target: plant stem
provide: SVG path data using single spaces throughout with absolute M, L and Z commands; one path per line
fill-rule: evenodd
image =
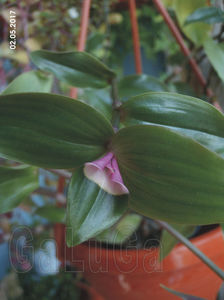
M 176 25 L 170 16 L 163 3 L 161 0 L 153 0 L 154 3 L 166 23 L 172 34 L 176 40 L 181 49 L 183 53 L 187 58 L 190 65 L 198 80 L 202 87 L 206 88 L 207 95 L 210 99 L 211 98 L 215 95 L 213 95 L 213 91 L 206 86 L 206 81 L 204 76 L 202 72 L 194 58 L 193 59 L 192 54 L 190 50 L 186 45 L 181 33 Z
M 115 130 L 117 131 L 119 127 L 120 118 L 120 114 L 118 110 L 118 108 L 120 105 L 121 104 L 119 100 L 118 93 L 117 84 L 116 79 L 112 79 L 111 82 L 111 90 L 112 106 L 113 110 L 112 119 L 112 124 Z
M 221 269 L 215 264 L 202 252 L 186 238 L 180 233 L 171 226 L 165 222 L 157 220 L 154 221 L 161 226 L 161 227 L 167 231 L 179 241 L 182 243 L 203 262 L 213 271 L 223 280 L 224 280 L 224 271 Z
M 117 83 L 115 78 L 111 80 L 111 91 L 112 105 L 115 110 L 120 104 L 118 93 Z

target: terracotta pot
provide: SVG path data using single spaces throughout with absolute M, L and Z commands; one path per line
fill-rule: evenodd
M 96 290 L 107 300 L 139 300 L 151 299 L 156 300 L 172 300 L 180 298 L 166 292 L 160 287 L 160 283 L 182 292 L 205 298 L 211 300 L 215 300 L 222 280 L 205 265 L 183 245 L 177 245 L 161 264 L 158 262 L 159 248 L 163 251 L 161 247 L 155 247 L 144 250 L 119 250 L 94 247 L 87 242 L 76 247 L 71 248 L 63 247 L 63 253 L 61 252 L 61 260 L 66 260 L 83 272 L 85 277 Z M 193 239 L 192 242 L 206 255 L 222 268 L 224 268 L 224 242 L 220 227 Z M 61 227 L 62 232 L 65 229 Z

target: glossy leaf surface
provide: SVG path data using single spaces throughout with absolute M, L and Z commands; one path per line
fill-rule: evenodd
M 0 214 L 10 211 L 17 206 L 33 191 L 38 188 L 38 177 L 36 168 L 23 166 L 17 167 L 5 167 L 1 166 L 0 169 Z
M 188 16 L 185 22 L 185 25 L 197 22 L 204 22 L 210 24 L 221 22 L 224 22 L 224 13 L 220 8 L 216 7 L 202 7 L 193 12 L 192 14 Z
M 79 101 L 58 95 L 41 93 L 26 93 L 0 96 L 0 156 L 22 162 L 42 167 L 57 168 L 66 168 L 75 167 L 80 165 L 87 161 L 91 161 L 97 158 L 105 152 L 105 144 L 113 134 L 113 130 L 109 122 L 99 113 L 91 107 Z
M 173 223 L 186 224 L 209 224 L 219 222 L 224 222 L 224 216 L 223 212 L 224 206 L 223 198 L 224 190 L 224 161 L 221 157 L 210 151 L 193 140 L 189 138 L 173 132 L 165 127 L 149 125 L 138 125 L 121 129 L 113 138 L 111 147 L 117 159 L 124 183 L 130 192 L 129 201 L 130 208 L 143 215 Z
M 128 202 L 127 201 L 127 196 L 114 196 L 109 194 L 104 191 L 97 185 L 93 182 L 88 180 L 83 174 L 82 168 L 74 172 L 74 174 L 69 185 L 68 193 L 67 216 L 66 215 L 67 223 L 67 242 L 68 246 L 74 246 L 96 236 L 117 222 L 127 209 Z
M 34 92 L 50 92 L 51 90 L 53 80 L 52 75 L 47 75 L 40 71 L 30 71 L 22 74 L 15 78 L 2 93 L 4 95 L 17 93 Z
M 118 82 L 118 89 L 119 97 L 124 101 L 131 97 L 147 92 L 152 91 L 168 91 L 168 90 L 165 84 L 164 84 L 156 78 L 145 74 L 141 74 L 143 75 L 130 75 L 123 78 Z
M 39 50 L 31 53 L 31 58 L 34 64 L 42 70 L 46 71 L 51 72 L 60 80 L 64 81 L 71 85 L 78 87 L 83 87 L 102 88 L 108 85 L 108 81 L 115 77 L 115 73 L 93 56 L 85 52 L 74 51 L 72 52 L 55 52 L 44 50 Z
M 168 127 L 173 130 L 190 137 L 221 155 L 224 155 L 224 115 L 213 106 L 199 99 L 183 95 L 171 93 L 145 93 L 145 94 L 134 97 L 129 100 L 121 106 L 122 121 L 124 125 L 128 126 L 136 124 L 155 124 Z
M 107 89 L 93 89 L 87 88 L 80 91 L 80 88 L 79 91 L 78 99 L 80 99 L 80 101 L 84 101 L 87 104 L 93 107 L 104 115 L 107 119 L 111 120 L 112 116 L 112 101 L 110 97 L 110 91 L 107 87 Z

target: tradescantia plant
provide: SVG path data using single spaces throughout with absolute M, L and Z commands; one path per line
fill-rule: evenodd
M 67 236 L 67 245 L 73 246 L 93 237 L 105 236 L 105 231 L 122 219 L 125 224 L 124 218 L 130 210 L 153 219 L 158 219 L 172 223 L 194 225 L 220 223 L 224 222 L 224 204 L 223 200 L 224 190 L 224 115 L 211 105 L 199 99 L 167 92 L 167 88 L 156 79 L 142 75 L 128 76 L 122 79 L 116 78 L 116 73 L 94 57 L 84 52 L 70 52 L 60 53 L 41 50 L 31 54 L 31 59 L 42 71 L 52 73 L 60 80 L 77 87 L 86 88 L 76 99 L 49 93 L 36 86 L 34 92 L 30 92 L 30 88 L 18 93 L 10 93 L 10 87 L 0 97 L 0 157 L 32 166 L 20 171 L 25 176 L 30 172 L 36 172 L 36 167 L 55 169 L 75 169 L 68 188 L 66 221 L 68 229 Z M 7 205 L 8 197 L 3 193 L 8 183 L 1 178 L 0 185 L 0 213 L 12 209 L 13 205 Z M 36 178 L 32 178 L 34 183 L 25 189 L 26 182 L 21 181 L 21 189 L 29 193 L 36 188 Z M 137 226 L 140 218 L 133 218 Z M 21 197 L 13 202 L 17 205 Z M 14 189 L 11 192 L 13 198 Z M 44 72 L 42 76 L 47 76 Z

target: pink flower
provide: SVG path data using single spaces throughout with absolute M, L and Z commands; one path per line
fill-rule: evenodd
M 99 159 L 92 162 L 85 163 L 84 169 L 84 173 L 87 178 L 92 181 L 99 185 L 102 189 L 109 193 L 113 195 L 117 195 L 128 194 L 129 192 L 123 182 L 119 169 L 116 158 L 112 152 L 109 152 L 103 157 Z

